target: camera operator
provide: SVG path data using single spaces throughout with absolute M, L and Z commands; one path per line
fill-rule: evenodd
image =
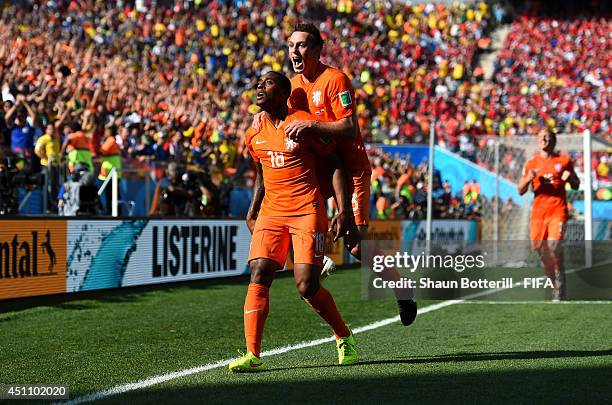
M 41 187 L 42 183 L 42 178 L 40 173 L 33 173 L 29 170 L 19 170 L 14 163 L 14 159 L 10 157 L 0 159 L 0 215 L 17 215 L 19 208 L 19 188 L 24 188 L 26 191 L 37 187 Z
M 185 215 L 186 204 L 190 196 L 183 183 L 182 176 L 183 174 L 176 162 L 170 162 L 166 170 L 166 174 L 158 183 L 155 190 L 153 200 L 149 214 L 151 215 L 172 216 L 181 216 Z
M 11 167 L 10 159 L 0 159 L 0 215 L 18 215 L 18 188 L 13 185 L 13 180 L 17 170 Z
M 219 188 L 213 183 L 209 174 L 206 170 L 201 171 L 189 171 L 183 175 L 183 183 L 190 196 L 186 208 L 185 215 L 192 216 L 215 216 L 219 215 L 220 207 L 220 197 Z
M 85 215 L 97 215 L 100 210 L 100 204 L 95 183 L 95 178 L 94 174 L 88 171 L 88 164 L 79 162 L 74 165 L 73 171 L 68 180 L 62 187 L 58 196 L 58 200 L 59 214 L 64 216 Z

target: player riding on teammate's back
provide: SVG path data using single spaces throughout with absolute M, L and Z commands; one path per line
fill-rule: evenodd
M 340 70 L 323 64 L 320 59 L 324 43 L 319 31 L 313 24 L 298 24 L 289 38 L 288 43 L 289 57 L 296 75 L 292 80 L 291 106 L 309 112 L 315 116 L 315 120 L 294 121 L 287 126 L 286 133 L 292 140 L 310 136 L 328 137 L 337 140 L 339 154 L 347 174 L 349 191 L 351 198 L 353 224 L 344 238 L 345 247 L 356 259 L 361 260 L 361 243 L 368 238 L 368 228 L 370 205 L 371 166 L 362 140 L 356 113 L 355 93 L 348 77 Z M 417 308 L 412 289 L 396 289 L 395 293 L 402 323 L 407 326 L 413 323 L 417 314 Z M 319 168 L 321 188 L 327 197 L 331 196 L 328 171 Z M 395 269 L 390 268 L 381 275 L 386 279 L 396 281 L 401 277 Z M 334 262 L 329 259 L 327 265 Z

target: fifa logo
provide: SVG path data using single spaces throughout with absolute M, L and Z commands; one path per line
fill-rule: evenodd
M 315 90 L 317 91 L 314 91 L 312 96 L 313 98 L 313 104 L 318 105 L 321 103 L 321 91 L 319 90 Z

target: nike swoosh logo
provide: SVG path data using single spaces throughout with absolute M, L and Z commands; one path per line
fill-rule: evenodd
M 244 314 L 248 314 L 254 312 L 262 310 L 260 309 L 255 309 L 253 310 L 245 310 Z
M 320 258 L 324 256 L 322 255 L 316 255 L 315 253 L 314 257 L 316 258 Z
M 262 144 L 267 142 L 268 141 L 264 141 L 256 140 L 256 145 Z

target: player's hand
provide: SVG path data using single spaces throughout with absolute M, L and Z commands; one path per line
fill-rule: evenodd
M 570 177 L 571 175 L 571 172 L 567 170 L 566 170 L 562 173 L 561 178 L 565 183 Z
M 316 123 L 316 120 L 297 120 L 289 123 L 285 126 L 285 134 L 291 139 L 297 142 L 303 141 L 305 135 L 307 135 L 309 131 L 313 129 Z
M 339 238 L 347 234 L 348 229 L 346 217 L 344 211 L 339 211 L 336 215 L 332 217 L 328 231 L 333 233 L 334 236 L 333 241 L 336 242 Z
M 256 130 L 260 130 L 261 126 L 261 123 L 263 119 L 263 115 L 266 113 L 263 111 L 261 111 L 259 112 L 253 116 L 253 120 L 251 125 L 251 129 L 252 128 Z

